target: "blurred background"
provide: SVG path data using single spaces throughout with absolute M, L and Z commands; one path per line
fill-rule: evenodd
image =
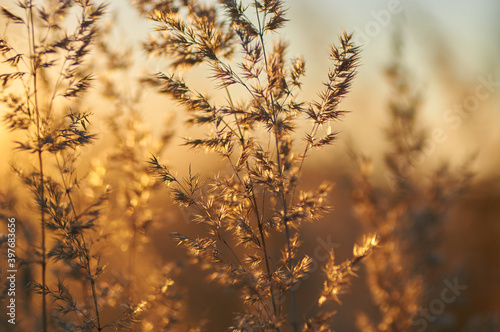
M 467 163 L 474 175 L 466 190 L 457 195 L 437 224 L 429 228 L 438 244 L 432 243 L 439 264 L 429 263 L 433 270 L 430 286 L 438 291 L 457 278 L 467 289 L 428 324 L 427 331 L 493 331 L 500 318 L 500 102 L 500 3 L 496 1 L 371 1 L 291 0 L 285 2 L 289 20 L 281 36 L 290 43 L 288 58 L 302 54 L 307 62 L 301 97 L 306 101 L 316 98 L 329 67 L 328 49 L 343 29 L 355 33 L 355 41 L 362 47 L 361 62 L 355 84 L 340 107 L 351 112 L 333 126 L 341 135 L 335 146 L 313 154 L 305 164 L 303 180 L 313 187 L 324 181 L 332 182 L 335 186 L 330 198 L 334 210 L 323 220 L 306 229 L 302 235 L 308 253 L 318 246 L 335 247 L 339 262 L 351 256 L 353 244 L 372 228 L 364 222 L 357 194 L 359 175 L 356 156 L 365 156 L 371 160 L 371 182 L 381 199 L 397 198 L 401 193 L 393 188 L 386 164 L 387 156 L 394 144 L 386 131 L 391 125 L 390 105 L 394 100 L 386 70 L 397 60 L 404 64 L 410 94 L 418 95 L 420 101 L 415 123 L 429 135 L 428 149 L 417 158 L 407 179 L 417 187 L 422 183 L 432 183 L 434 171 L 446 163 L 452 171 Z M 128 106 L 140 115 L 132 121 L 117 119 L 117 126 L 124 128 L 126 137 L 138 132 L 145 134 L 135 136 L 139 150 L 137 158 L 147 160 L 150 154 L 146 147 L 162 137 L 166 130 L 173 136 L 165 151 L 163 161 L 182 175 L 189 165 L 205 177 L 211 177 L 223 167 L 213 155 L 188 151 L 181 145 L 183 137 L 198 135 L 197 128 L 183 129 L 184 111 L 172 101 L 150 89 L 143 90 L 139 79 L 158 72 L 169 72 L 164 59 L 149 59 L 141 46 L 153 31 L 154 24 L 141 16 L 128 1 L 109 0 L 109 33 L 106 44 L 118 53 L 128 51 L 132 64 L 125 73 L 104 73 L 102 79 L 115 79 L 117 89 L 131 96 L 141 92 L 141 100 Z M 141 251 L 134 278 L 140 279 L 152 267 L 173 261 L 182 266 L 178 282 L 185 291 L 187 312 L 192 321 L 207 321 L 208 331 L 221 331 L 232 323 L 232 315 L 239 303 L 234 292 L 205 282 L 199 269 L 185 263 L 185 253 L 167 236 L 171 231 L 196 236 L 198 229 L 190 220 L 190 211 L 173 206 L 167 190 L 156 188 L 145 206 L 152 225 L 141 236 Z M 88 106 L 94 115 L 91 121 L 98 138 L 97 143 L 83 154 L 82 170 L 98 183 L 114 171 L 107 163 L 117 137 L 109 128 L 109 119 L 120 107 L 102 97 L 90 98 Z M 364 312 L 376 322 L 382 315 L 373 302 L 365 269 L 361 268 L 349 294 L 342 297 L 343 306 L 338 306 L 333 328 L 338 331 L 355 331 L 357 314 Z M 0 135 L 2 194 L 17 190 L 8 164 L 20 162 L 13 149 L 15 136 L 2 127 Z M 192 86 L 216 99 L 221 98 L 214 89 L 205 67 L 180 73 Z M 321 286 L 321 268 L 299 290 L 299 298 L 310 300 Z M 111 263 L 107 278 L 114 276 L 123 283 L 124 267 L 109 253 Z M 433 202 L 432 198 L 415 204 L 416 211 Z M 126 253 L 130 248 L 117 242 L 115 252 Z M 10 39 L 14 38 L 18 28 L 9 26 Z M 27 213 L 20 204 L 16 210 L 20 217 Z M 12 1 L 0 0 L 1 6 L 13 7 Z M 433 295 L 421 304 L 424 309 L 430 305 Z M 400 53 L 395 52 L 395 38 L 399 38 Z M 110 214 L 110 226 L 120 216 Z M 97 94 L 99 89 L 95 87 L 89 94 Z M 4 32 L 5 24 L 0 24 L 0 32 Z

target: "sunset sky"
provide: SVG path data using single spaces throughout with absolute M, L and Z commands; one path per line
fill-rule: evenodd
M 423 112 L 430 128 L 438 127 L 446 130 L 451 138 L 439 147 L 442 151 L 452 150 L 459 155 L 457 160 L 477 151 L 478 141 L 483 142 L 479 157 L 481 164 L 489 164 L 496 145 L 500 140 L 496 126 L 500 118 L 498 111 L 491 110 L 499 101 L 498 93 L 482 102 L 478 111 L 457 130 L 448 128 L 443 118 L 444 113 L 462 102 L 478 83 L 479 77 L 500 76 L 497 54 L 500 50 L 497 41 L 500 37 L 500 27 L 497 17 L 500 12 L 500 4 L 493 0 L 476 2 L 466 1 L 368 1 L 292 0 L 287 2 L 289 21 L 282 36 L 290 42 L 289 57 L 302 54 L 307 61 L 302 96 L 306 100 L 315 98 L 328 71 L 328 47 L 333 42 L 337 42 L 337 35 L 343 30 L 356 33 L 358 42 L 364 43 L 358 77 L 343 106 L 352 111 L 337 128 L 345 134 L 343 139 L 351 139 L 364 151 L 368 153 L 383 144 L 381 130 L 385 124 L 385 107 L 387 103 L 387 87 L 383 72 L 384 66 L 391 62 L 391 36 L 398 25 L 403 28 L 406 61 L 417 91 L 424 95 Z M 140 46 L 154 27 L 152 23 L 142 18 L 133 10 L 128 1 L 113 0 L 109 1 L 111 12 L 116 13 L 118 24 L 113 34 L 115 44 L 118 49 L 124 45 L 135 47 L 137 63 L 136 77 L 146 74 L 168 71 L 164 60 L 147 59 Z M 144 116 L 155 130 L 160 130 L 162 123 L 158 118 L 158 102 L 164 104 L 164 97 L 153 96 L 151 106 L 144 111 Z M 211 90 L 211 81 L 204 79 L 208 72 L 200 69 L 186 74 L 186 80 L 192 80 L 201 91 L 207 92 Z M 362 134 L 351 134 L 359 127 L 363 128 Z M 396 13 L 390 11 L 393 6 L 403 11 Z M 10 26 L 8 31 L 15 32 L 18 27 Z M 173 105 L 167 103 L 167 111 L 172 111 Z M 478 122 L 482 123 L 479 130 L 473 124 Z M 489 165 L 489 170 L 494 171 L 494 165 Z M 9 3 L 4 0 L 0 0 L 0 4 Z M 3 132 L 0 139 L 6 140 Z
M 493 172 L 496 168 L 491 162 L 500 138 L 496 129 L 500 115 L 491 109 L 500 101 L 498 93 L 482 102 L 474 116 L 465 119 L 459 129 L 449 128 L 442 115 L 462 102 L 478 83 L 479 77 L 498 77 L 500 73 L 497 55 L 500 50 L 497 41 L 500 37 L 500 26 L 497 22 L 500 5 L 495 1 L 414 1 L 332 1 L 328 0 L 314 1 L 293 0 L 287 2 L 289 20 L 283 36 L 290 41 L 289 56 L 303 55 L 306 60 L 307 75 L 304 80 L 303 91 L 304 100 L 314 98 L 319 90 L 328 69 L 328 46 L 333 42 L 337 42 L 337 36 L 343 28 L 358 35 L 358 41 L 364 43 L 358 78 L 353 86 L 353 90 L 343 105 L 352 111 L 339 126 L 345 138 L 352 139 L 366 154 L 377 148 L 383 141 L 381 130 L 385 124 L 385 112 L 387 88 L 383 72 L 384 66 L 391 62 L 391 37 L 399 21 L 403 31 L 406 61 L 417 91 L 424 95 L 423 111 L 430 129 L 443 128 L 449 135 L 449 139 L 438 147 L 438 151 L 445 151 L 452 160 L 457 162 L 479 151 L 478 163 Z M 123 32 L 117 33 L 118 39 L 139 41 L 144 39 L 154 25 L 139 18 L 127 5 L 117 1 L 112 3 L 112 7 L 118 11 Z M 211 82 L 189 73 L 185 79 L 191 79 L 199 84 L 201 90 L 211 91 Z M 148 63 L 153 73 L 168 70 L 162 61 L 155 60 Z M 390 13 L 392 4 L 399 4 L 402 9 L 400 13 Z M 351 133 L 358 127 L 363 128 L 363 135 Z M 200 75 L 206 75 L 207 71 L 195 70 Z M 482 148 L 478 151 L 478 142 L 482 142 Z

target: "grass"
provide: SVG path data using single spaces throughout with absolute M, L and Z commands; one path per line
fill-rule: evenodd
M 457 170 L 452 170 L 446 163 L 434 170 L 427 169 L 429 181 L 422 181 L 416 157 L 426 156 L 424 142 L 428 136 L 428 130 L 421 125 L 418 120 L 421 110 L 421 93 L 410 86 L 408 69 L 405 64 L 404 43 L 404 29 L 399 29 L 393 36 L 393 58 L 387 66 L 386 75 L 393 92 L 388 103 L 388 108 L 390 113 L 389 122 L 385 130 L 390 146 L 384 156 L 385 164 L 385 178 L 389 188 L 375 185 L 371 179 L 373 170 L 372 163 L 369 157 L 355 155 L 354 159 L 360 168 L 355 180 L 356 188 L 353 193 L 359 218 L 365 225 L 366 229 L 376 233 L 380 236 L 380 248 L 367 260 L 367 277 L 372 297 L 381 314 L 378 322 L 374 322 L 365 314 L 359 314 L 357 321 L 360 331 L 401 331 L 410 330 L 418 326 L 416 317 L 422 314 L 421 310 L 434 300 L 441 297 L 443 280 L 451 278 L 449 270 L 443 268 L 442 247 L 444 227 L 450 209 L 468 189 L 473 175 L 470 163 L 466 163 Z M 446 322 L 435 321 L 432 328 L 437 330 L 445 328 Z M 460 273 L 454 270 L 455 276 Z
M 348 258 L 331 247 L 325 259 L 318 259 L 309 234 L 318 228 L 330 232 L 340 220 L 330 213 L 335 202 L 329 198 L 333 185 L 327 181 L 314 184 L 307 170 L 315 155 L 341 154 L 335 146 L 341 135 L 334 129 L 347 112 L 341 105 L 355 83 L 361 52 L 350 33 L 343 31 L 329 49 L 330 66 L 315 100 L 304 100 L 301 94 L 307 63 L 300 55 L 290 59 L 282 30 L 288 23 L 286 3 L 278 0 L 208 2 L 139 0 L 134 2 L 135 10 L 156 27 L 142 49 L 164 67 L 164 72 L 150 73 L 135 82 L 130 76 L 139 61 L 133 45 L 112 47 L 113 24 L 106 20 L 107 6 L 99 1 L 41 1 L 21 0 L 1 9 L 7 31 L 0 37 L 0 54 L 4 60 L 0 79 L 4 126 L 9 129 L 17 148 L 9 174 L 15 175 L 0 193 L 0 216 L 4 219 L 17 216 L 17 323 L 13 327 L 2 314 L 0 328 L 11 331 L 216 331 L 209 309 L 218 301 L 192 293 L 188 279 L 232 297 L 232 321 L 223 328 L 232 331 L 333 331 L 336 323 L 348 317 L 341 307 L 359 270 L 369 285 L 354 290 L 364 295 L 354 300 L 374 304 L 374 312 L 356 313 L 360 332 L 412 330 L 419 311 L 441 295 L 441 280 L 458 275 L 441 258 L 442 232 L 449 212 L 469 186 L 472 176 L 468 164 L 456 172 L 446 165 L 433 171 L 426 169 L 430 182 L 421 181 L 420 168 L 414 162 L 415 155 L 423 153 L 426 131 L 419 121 L 422 94 L 414 92 L 404 61 L 403 35 L 394 35 L 393 58 L 386 72 L 392 91 L 388 105 L 389 121 L 385 133 L 390 144 L 384 156 L 387 186 L 377 186 L 373 180 L 371 158 L 352 153 L 359 169 L 354 178 L 354 204 L 365 233 Z M 168 121 L 157 136 L 142 117 L 152 89 L 162 98 L 176 101 L 187 122 Z M 179 157 L 170 151 L 177 127 L 194 129 L 197 137 L 184 139 L 183 146 L 200 154 L 187 169 L 176 170 L 167 165 Z M 181 77 L 196 68 L 211 82 L 208 94 L 192 88 L 197 83 Z M 204 163 L 202 153 L 214 155 L 220 170 L 205 176 Z M 190 210 L 183 226 L 170 221 L 180 214 L 174 204 Z M 9 283 L 3 283 L 0 304 L 6 306 Z M 443 331 L 447 326 L 429 320 L 430 331 Z M 202 317 L 194 308 L 193 298 L 207 308 Z M 166 246 L 167 238 L 182 248 L 182 255 Z M 98 105 L 109 110 L 104 117 L 90 112 Z M 467 324 L 472 331 L 486 325 L 475 320 Z M 1 237 L 0 248 L 6 249 L 8 237 Z M 21 42 L 10 31 L 20 32 Z M 96 119 L 106 126 L 93 126 Z M 495 330 L 493 317 L 487 323 Z M 457 314 L 452 307 L 445 314 Z M 321 263 L 321 274 L 314 272 Z
M 301 227 L 318 219 L 329 210 L 326 199 L 330 186 L 325 183 L 312 192 L 300 191 L 301 170 L 310 150 L 323 148 L 334 143 L 337 133 L 331 131 L 331 126 L 345 112 L 338 106 L 348 91 L 355 76 L 359 50 L 351 41 L 352 36 L 344 32 L 339 39 L 339 45 L 330 47 L 331 67 L 318 100 L 307 102 L 300 99 L 301 78 L 305 73 L 305 61 L 299 57 L 286 62 L 287 42 L 277 39 L 269 46 L 268 36 L 278 31 L 287 21 L 282 1 L 253 2 L 248 6 L 225 0 L 220 7 L 190 7 L 186 18 L 175 11 L 154 10 L 151 17 L 157 24 L 158 34 L 145 46 L 150 55 L 167 57 L 172 69 L 205 64 L 216 87 L 226 93 L 226 103 L 216 105 L 175 75 L 160 73 L 146 81 L 179 102 L 191 114 L 188 122 L 212 132 L 210 136 L 186 140 L 185 145 L 192 149 L 214 151 L 228 166 L 229 172 L 204 181 L 190 169 L 185 178 L 177 177 L 155 157 L 150 159 L 151 168 L 161 180 L 171 186 L 176 204 L 192 207 L 197 211 L 193 221 L 206 225 L 206 233 L 192 239 L 175 232 L 171 236 L 187 249 L 189 254 L 204 263 L 203 268 L 209 270 L 211 279 L 224 285 L 237 286 L 247 310 L 236 314 L 235 323 L 231 329 L 236 331 L 253 330 L 327 330 L 333 309 L 324 309 L 325 302 L 332 300 L 340 302 L 339 296 L 346 291 L 356 265 L 370 252 L 376 241 L 372 236 L 354 250 L 355 257 L 337 266 L 332 253 L 325 267 L 325 286 L 316 299 L 317 313 L 309 318 L 298 312 L 297 286 L 310 270 L 312 259 L 309 255 L 299 255 Z M 300 139 L 294 132 L 302 118 L 311 121 L 313 125 Z M 235 101 L 231 91 L 238 85 L 246 91 L 246 99 Z M 283 243 L 280 252 L 272 252 L 267 245 L 272 242 Z

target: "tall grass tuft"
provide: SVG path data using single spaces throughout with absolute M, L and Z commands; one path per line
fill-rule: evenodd
M 83 63 L 97 32 L 97 23 L 104 12 L 104 5 L 96 7 L 89 1 L 59 2 L 43 5 L 36 5 L 31 1 L 19 1 L 17 5 L 21 16 L 6 8 L 2 8 L 2 15 L 12 23 L 21 25 L 25 29 L 27 41 L 25 45 L 11 45 L 7 39 L 1 39 L 2 54 L 12 67 L 13 72 L 1 75 L 3 84 L 2 100 L 9 110 L 3 118 L 10 130 L 24 132 L 24 140 L 17 142 L 18 150 L 37 155 L 37 165 L 31 170 L 15 169 L 27 186 L 31 188 L 35 202 L 39 209 L 40 232 L 39 243 L 35 249 L 35 262 L 40 264 L 40 281 L 33 283 L 34 290 L 41 295 L 41 330 L 47 331 L 49 323 L 48 298 L 51 294 L 56 302 L 69 300 L 70 296 L 62 283 L 58 284 L 57 291 L 52 291 L 47 282 L 47 267 L 51 259 L 64 262 L 86 276 L 92 289 L 94 306 L 94 318 L 87 317 L 86 325 L 95 325 L 101 330 L 95 283 L 100 268 L 91 251 L 91 244 L 86 241 L 85 232 L 93 226 L 98 202 L 79 212 L 74 202 L 75 191 L 79 181 L 74 172 L 74 163 L 78 154 L 78 149 L 91 143 L 95 137 L 87 130 L 89 113 L 70 106 L 72 102 L 77 101 L 89 87 L 92 77 L 86 73 Z M 69 12 L 77 7 L 82 17 L 74 31 L 69 33 L 63 28 Z M 58 177 L 50 176 L 46 166 L 49 161 L 57 164 Z M 5 88 L 12 85 L 23 88 L 25 94 L 17 94 L 13 88 L 11 93 Z M 78 313 L 76 308 L 61 306 L 58 313 L 63 314 L 73 311 Z M 48 242 L 47 232 L 60 236 L 54 243 Z M 17 49 L 23 46 L 27 49 Z
M 160 73 L 145 80 L 185 107 L 189 115 L 188 122 L 205 130 L 206 136 L 184 140 L 189 149 L 212 151 L 225 163 L 227 171 L 204 180 L 189 168 L 184 177 L 177 176 L 154 155 L 150 161 L 151 170 L 164 182 L 170 186 L 175 203 L 195 209 L 193 221 L 204 225 L 205 232 L 193 238 L 172 232 L 171 237 L 185 248 L 196 264 L 208 271 L 210 280 L 239 290 L 244 310 L 235 315 L 232 331 L 330 331 L 334 310 L 325 303 L 333 301 L 340 302 L 339 297 L 346 292 L 355 269 L 378 242 L 372 235 L 354 249 L 354 257 L 340 264 L 335 263 L 333 251 L 326 265 L 324 288 L 311 305 L 317 309 L 311 314 L 301 310 L 306 306 L 297 295 L 298 285 L 310 271 L 313 258 L 298 251 L 301 247 L 300 232 L 309 223 L 317 220 L 330 210 L 326 199 L 331 186 L 323 183 L 310 193 L 300 190 L 301 173 L 305 161 L 312 150 L 325 148 L 336 141 L 337 133 L 331 131 L 331 125 L 345 113 L 338 105 L 348 92 L 356 73 L 360 51 L 352 42 L 352 35 L 345 32 L 340 35 L 338 45 L 329 47 L 332 64 L 317 100 L 307 102 L 300 99 L 301 78 L 305 73 L 305 61 L 300 56 L 287 61 L 287 42 L 279 38 L 278 32 L 288 21 L 283 1 L 221 1 L 217 4 L 203 5 L 193 1 L 187 3 L 144 1 L 138 2 L 139 9 L 148 12 L 158 31 L 144 46 L 149 54 L 166 58 L 173 73 Z M 174 72 L 179 68 L 191 68 L 203 64 L 207 69 L 217 92 L 225 95 L 225 101 L 217 105 L 204 95 L 196 91 Z M 313 124 L 299 137 L 296 133 L 304 119 Z M 244 96 L 236 98 L 236 88 L 244 90 Z
M 115 73 L 129 71 L 132 63 L 126 56 L 120 56 L 104 42 L 111 33 L 111 27 L 103 23 L 106 7 L 87 0 L 73 1 L 17 2 L 17 8 L 1 8 L 2 14 L 8 21 L 6 33 L 0 40 L 0 52 L 9 67 L 2 66 L 0 100 L 6 108 L 3 121 L 17 139 L 16 161 L 12 168 L 33 198 L 27 212 L 21 213 L 25 209 L 22 188 L 1 196 L 2 216 L 18 216 L 17 253 L 20 268 L 17 295 L 19 301 L 22 296 L 25 303 L 17 308 L 18 322 L 14 327 L 2 317 L 2 328 L 24 331 L 91 331 L 149 329 L 153 326 L 159 329 L 183 330 L 194 325 L 180 322 L 183 314 L 182 293 L 173 283 L 180 270 L 174 263 L 165 263 L 148 272 L 145 285 L 137 283 L 135 268 L 137 253 L 146 241 L 145 231 L 151 223 L 150 195 L 157 187 L 152 175 L 147 172 L 146 151 L 162 152 L 171 135 L 167 130 L 159 142 L 155 143 L 147 130 L 141 128 L 141 121 L 137 109 L 139 101 L 113 81 Z M 96 158 L 89 167 L 87 160 L 90 147 L 98 138 L 91 130 L 89 109 L 98 101 L 127 111 L 110 116 L 109 126 L 116 139 L 104 160 Z M 116 230 L 121 230 L 129 246 L 127 271 L 124 276 L 119 275 L 121 266 L 115 267 L 109 241 L 118 241 Z M 105 95 L 92 100 L 85 95 L 100 77 Z M 33 294 L 40 294 L 40 305 L 31 305 Z M 39 225 L 39 232 L 33 231 L 33 225 Z M 122 276 L 131 282 L 124 286 Z M 1 296 L 2 307 L 7 298 Z M 107 81 L 102 73 L 110 75 Z
M 356 323 L 362 332 L 380 331 L 389 332 L 419 330 L 423 329 L 417 321 L 422 309 L 441 296 L 444 279 L 457 277 L 457 271 L 451 271 L 445 264 L 442 249 L 443 235 L 447 214 L 457 200 L 468 188 L 472 175 L 469 164 L 465 164 L 455 172 L 446 163 L 434 170 L 425 169 L 425 174 L 421 165 L 415 161 L 432 157 L 425 152 L 425 146 L 429 130 L 423 126 L 419 118 L 422 106 L 422 97 L 410 79 L 411 75 L 405 63 L 403 34 L 400 30 L 393 35 L 393 57 L 385 72 L 392 91 L 388 104 L 389 122 L 385 130 L 390 149 L 384 154 L 386 187 L 374 185 L 371 180 L 373 169 L 371 158 L 363 156 L 355 156 L 359 169 L 355 182 L 354 197 L 359 218 L 366 227 L 366 231 L 376 232 L 380 237 L 380 246 L 366 261 L 367 277 L 373 302 L 380 312 L 379 320 L 375 322 L 365 314 L 360 314 Z M 429 322 L 428 331 L 441 331 L 447 323 L 442 319 L 442 327 L 438 320 Z

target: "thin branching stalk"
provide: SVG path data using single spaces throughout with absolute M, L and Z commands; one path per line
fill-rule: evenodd
M 42 255 L 41 259 L 42 271 L 42 328 L 43 332 L 47 332 L 47 313 L 46 290 L 46 268 L 47 264 L 46 259 L 46 251 L 45 218 L 45 202 L 43 160 L 42 153 L 41 124 L 40 118 L 41 116 L 38 101 L 38 88 L 37 84 L 38 68 L 38 63 L 35 39 L 35 34 L 33 6 L 32 0 L 30 0 L 28 9 L 29 13 L 28 35 L 30 36 L 29 41 L 31 64 L 31 71 L 33 79 L 35 106 L 37 136 L 38 146 L 37 150 L 40 175 L 40 207 L 41 229 L 41 245 Z
M 210 227 L 208 235 L 193 240 L 175 232 L 172 237 L 188 249 L 188 253 L 198 262 L 202 256 L 202 268 L 211 271 L 211 277 L 223 283 L 240 285 L 242 300 L 248 309 L 236 315 L 232 331 L 260 330 L 265 331 L 278 331 L 282 328 L 307 331 L 330 330 L 329 321 L 334 313 L 321 308 L 326 301 L 338 300 L 337 296 L 345 291 L 356 265 L 376 242 L 371 240 L 355 253 L 355 258 L 338 266 L 333 260 L 333 253 L 325 269 L 327 280 L 318 302 L 319 314 L 310 318 L 297 312 L 297 283 L 311 272 L 312 260 L 308 255 L 297 257 L 301 243 L 299 238 L 301 225 L 318 219 L 330 208 L 323 203 L 330 186 L 322 184 L 314 193 L 300 192 L 298 203 L 293 200 L 303 163 L 309 149 L 331 145 L 336 137 L 329 130 L 324 137 L 316 137 L 323 125 L 337 118 L 342 112 L 337 107 L 348 90 L 355 73 L 359 49 L 352 44 L 352 36 L 344 32 L 340 37 L 341 48 L 332 46 L 330 50 L 333 67 L 328 73 L 328 79 L 319 101 L 301 102 L 293 91 L 301 86 L 300 78 L 305 74 L 305 61 L 299 57 L 289 63 L 285 60 L 287 43 L 280 40 L 274 42 L 272 51 L 267 49 L 265 39 L 284 25 L 286 11 L 281 0 L 251 1 L 256 11 L 251 20 L 245 11 L 249 8 L 243 1 L 221 0 L 220 7 L 214 5 L 198 7 L 190 2 L 185 11 L 179 8 L 156 6 L 150 17 L 157 23 L 158 34 L 145 46 L 152 55 L 170 55 L 172 68 L 207 63 L 212 73 L 211 77 L 226 94 L 226 105 L 215 106 L 203 95 L 193 90 L 181 79 L 161 73 L 144 80 L 187 107 L 190 114 L 189 123 L 210 126 L 211 132 L 208 138 L 186 139 L 186 145 L 197 150 L 215 151 L 227 164 L 231 171 L 210 181 L 211 187 L 208 194 L 201 193 L 198 177 L 190 175 L 181 182 L 153 156 L 150 161 L 151 168 L 163 182 L 173 186 L 174 201 L 181 206 L 196 206 L 198 212 L 193 219 Z M 294 132 L 302 117 L 313 121 L 313 130 L 305 132 L 306 152 L 297 157 Z M 218 241 L 233 254 L 239 252 L 230 247 L 239 245 L 245 257 L 238 260 L 242 270 L 229 269 L 223 253 L 217 247 Z M 230 85 L 240 86 L 246 91 L 242 102 L 235 104 L 229 90 Z M 274 262 L 268 244 L 283 243 L 279 258 Z M 265 319 L 269 314 L 262 309 L 264 300 L 272 305 L 272 320 Z M 221 233 L 228 231 L 234 234 L 235 243 L 221 239 Z M 239 50 L 244 55 L 241 61 L 232 61 L 231 55 Z M 144 0 L 137 5 L 147 11 L 148 0 Z M 267 130 L 266 139 L 259 136 L 261 128 Z M 254 288 L 260 290 L 263 295 L 253 293 Z M 284 303 L 289 304 L 289 308 L 283 311 Z M 224 10 L 224 16 L 219 14 L 218 9 Z
M 256 216 L 260 238 L 262 242 L 262 248 L 264 253 L 264 257 L 266 269 L 267 274 L 270 276 L 272 272 L 270 265 L 269 258 L 269 254 L 266 243 L 266 238 L 264 234 L 263 225 L 263 221 L 264 215 L 259 212 L 259 208 L 254 189 L 254 185 L 251 181 L 249 190 L 251 195 L 249 198 Z M 244 149 L 245 143 L 245 138 L 243 133 L 236 113 L 234 113 L 235 122 L 237 126 L 241 144 L 241 148 Z M 278 308 L 276 302 L 275 291 L 271 283 L 270 290 L 271 300 L 274 314 L 278 317 Z M 239 174 L 240 173 L 237 169 L 229 156 L 227 158 L 230 163 L 233 170 L 241 185 L 245 187 L 245 185 Z M 228 87 L 225 87 L 226 92 L 232 109 L 235 109 L 234 103 L 230 93 Z M 245 162 L 246 170 L 249 171 L 250 169 L 250 165 L 248 161 Z M 264 200 L 263 202 L 262 211 L 264 211 Z M 224 123 L 229 127 L 229 126 L 224 119 Z M 275 330 L 280 331 L 279 326 Z
M 276 153 L 276 157 L 278 166 L 278 170 L 281 183 L 280 191 L 283 208 L 283 222 L 285 229 L 285 233 L 288 256 L 288 267 L 291 277 L 291 295 L 292 325 L 295 332 L 299 332 L 299 327 L 297 313 L 297 308 L 296 291 L 294 285 L 295 282 L 293 270 L 294 270 L 291 246 L 290 242 L 291 236 L 287 216 L 288 202 L 287 202 L 285 189 L 283 183 L 284 180 L 279 147 L 279 129 L 277 125 L 277 116 L 274 103 L 274 95 L 272 89 L 269 93 L 271 102 L 271 111 L 274 128 L 274 133 Z M 267 81 L 270 82 L 268 61 L 266 48 L 264 42 L 264 34 L 258 9 L 257 1 L 254 1 L 258 25 L 258 33 L 263 53 Z M 265 20 L 265 15 L 262 19 Z
M 97 326 L 98 332 L 102 331 L 99 308 L 98 305 L 98 295 L 96 291 L 94 276 L 90 264 L 90 253 L 85 240 L 83 231 L 80 234 L 81 242 L 77 240 L 77 243 L 86 256 L 84 257 L 85 261 L 85 267 L 90 284 L 91 282 L 91 287 L 94 309 L 96 316 Z M 55 157 L 61 178 L 63 186 L 65 192 L 71 207 L 75 220 L 75 222 L 79 223 L 79 216 L 76 210 L 71 194 L 71 190 L 68 185 L 67 181 L 64 176 L 64 171 L 58 156 L 56 153 Z

